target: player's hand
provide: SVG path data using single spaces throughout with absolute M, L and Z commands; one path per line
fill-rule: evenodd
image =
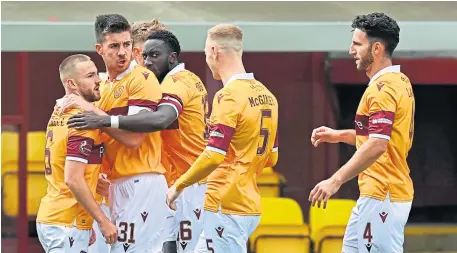
M 93 228 L 92 228 L 90 233 L 91 233 L 89 242 L 89 246 L 91 246 L 94 242 L 95 244 L 96 238 L 96 234 Z
M 178 191 L 175 185 L 174 185 L 170 187 L 167 192 L 167 196 L 166 203 L 170 208 L 171 209 L 176 211 L 176 207 L 175 202 L 177 198 L 178 198 L 181 193 L 181 191 Z
M 107 197 L 109 196 L 109 188 L 111 184 L 111 182 L 107 179 L 107 175 L 103 173 L 100 173 L 99 176 L 96 188 L 96 193 L 102 196 Z
M 319 182 L 310 193 L 309 197 L 309 201 L 313 203 L 310 204 L 314 207 L 317 202 L 319 209 L 321 206 L 321 202 L 323 202 L 323 209 L 325 209 L 327 205 L 327 202 L 331 196 L 335 194 L 339 189 L 341 186 L 341 184 L 332 178 Z
M 111 244 L 116 242 L 117 240 L 117 228 L 107 217 L 106 219 L 99 223 L 98 224 L 101 232 L 105 239 L 105 241 L 107 244 Z
M 85 113 L 74 115 L 67 121 L 67 124 L 69 128 L 74 128 L 79 130 L 88 129 L 96 129 L 103 128 L 104 126 L 103 120 L 107 117 L 105 116 L 100 116 L 92 112 L 87 112 L 89 113 Z
M 81 109 L 85 111 L 93 111 L 93 110 L 95 106 L 89 102 L 85 100 L 84 99 L 83 97 L 73 94 L 68 94 L 70 95 L 65 95 L 64 98 L 63 103 L 61 107 L 62 112 L 68 109 L 72 109 L 76 108 Z
M 325 126 L 321 126 L 321 127 L 314 129 L 311 136 L 311 142 L 314 147 L 317 147 L 320 143 L 324 142 L 331 143 L 337 143 L 339 142 L 339 138 L 338 131 L 331 128 Z

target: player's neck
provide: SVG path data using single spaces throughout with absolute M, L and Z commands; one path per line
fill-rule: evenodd
M 385 68 L 393 65 L 391 59 L 387 58 L 385 58 L 377 62 L 376 61 L 372 63 L 369 69 L 367 70 L 366 75 L 371 79 L 374 75 L 380 71 Z
M 235 59 L 231 61 L 228 61 L 220 68 L 219 73 L 222 81 L 225 86 L 228 80 L 234 75 L 244 73 L 246 73 L 246 71 L 241 60 L 242 59 Z

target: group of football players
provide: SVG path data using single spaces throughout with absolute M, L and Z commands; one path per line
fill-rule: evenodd
M 252 73 L 247 73 L 242 62 L 243 32 L 238 26 L 227 24 L 217 25 L 208 30 L 205 48 L 206 62 L 215 80 L 222 80 L 223 86 L 214 96 L 210 115 L 206 88 L 199 77 L 187 69 L 180 59 L 181 50 L 179 41 L 171 31 L 157 20 L 130 23 L 120 14 L 98 15 L 95 22 L 96 51 L 103 59 L 106 69 L 105 76 L 100 77 L 94 62 L 87 55 L 77 54 L 65 58 L 59 68 L 60 78 L 66 93 L 62 99 L 58 99 L 47 128 L 45 155 L 45 172 L 48 183 L 47 193 L 41 202 L 37 217 L 37 229 L 40 241 L 46 253 L 67 252 L 112 252 L 116 253 L 135 252 L 247 252 L 247 240 L 259 224 L 261 213 L 261 198 L 255 181 L 263 168 L 274 166 L 278 159 L 278 100 Z M 355 130 L 335 130 L 325 127 L 314 129 L 311 139 L 312 144 L 345 142 L 357 146 L 358 150 L 352 159 L 330 178 L 316 185 L 308 198 L 315 204 L 326 206 L 328 200 L 342 184 L 360 174 L 361 196 L 353 212 L 344 240 L 343 252 L 369 252 L 373 246 L 383 252 L 400 252 L 403 242 L 403 231 L 411 206 L 413 192 L 406 157 L 412 142 L 414 99 L 409 81 L 391 61 L 391 55 L 399 40 L 399 28 L 395 21 L 384 14 L 359 15 L 353 22 L 354 30 L 350 53 L 356 60 L 357 68 L 367 73 L 371 80 L 357 112 Z

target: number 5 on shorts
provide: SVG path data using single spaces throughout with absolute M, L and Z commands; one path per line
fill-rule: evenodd
M 208 251 L 212 253 L 216 253 L 215 252 L 211 245 L 209 244 L 212 244 L 213 240 L 212 242 L 212 239 L 206 239 L 207 247 Z

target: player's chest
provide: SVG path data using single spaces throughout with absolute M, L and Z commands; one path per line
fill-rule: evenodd
M 128 108 L 128 96 L 126 84 L 120 82 L 116 82 L 112 83 L 108 82 L 102 86 L 101 91 L 101 98 L 98 103 L 98 107 L 104 111 L 111 115 L 120 115 L 127 114 Z

